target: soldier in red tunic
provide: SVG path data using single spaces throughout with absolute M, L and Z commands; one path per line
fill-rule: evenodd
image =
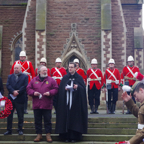
M 97 114 L 98 114 L 97 109 L 98 111 L 98 107 L 100 104 L 100 98 L 101 88 L 103 85 L 103 76 L 101 70 L 97 68 L 97 61 L 96 59 L 92 59 L 91 64 L 92 68 L 88 69 L 87 72 L 88 80 L 87 78 L 88 83 L 87 81 L 88 87 L 88 95 L 89 103 L 91 110 L 90 114 L 96 113 Z M 94 103 L 94 99 L 95 101 L 95 108 L 93 107 Z
M 11 71 L 10 69 L 10 74 L 13 74 L 14 72 L 14 67 L 16 64 L 20 64 L 21 65 L 21 69 L 22 73 L 26 74 L 27 76 L 28 74 L 28 84 L 35 76 L 35 72 L 31 62 L 26 60 L 26 55 L 25 51 L 21 51 L 19 55 L 20 60 L 15 61 L 13 65 L 12 66 Z M 27 114 L 28 114 L 27 109 L 27 103 L 28 97 L 25 103 L 24 109 L 24 113 Z
M 44 58 L 44 57 L 40 59 L 40 66 L 46 66 L 47 63 L 46 58 Z M 50 76 L 50 69 L 47 68 L 47 75 Z M 36 77 L 38 74 L 38 68 L 36 68 L 35 73 Z
M 134 58 L 131 56 L 129 56 L 127 62 L 128 60 L 128 65 L 123 68 L 121 75 L 121 80 L 122 84 L 128 85 L 132 87 L 135 82 L 136 82 L 135 75 L 133 75 L 137 72 L 140 72 L 138 67 L 136 66 L 134 66 Z M 131 114 L 131 113 L 127 108 L 127 110 L 126 114 Z M 135 99 L 136 98 L 132 97 L 133 101 L 136 103 Z M 129 92 L 128 95 L 130 94 Z
M 120 90 L 120 74 L 118 69 L 114 68 L 115 64 L 115 63 L 114 59 L 110 59 L 108 63 L 109 65 L 109 66 L 106 70 L 104 76 L 104 81 L 106 86 L 105 91 L 108 91 L 108 114 L 115 114 L 116 103 L 118 99 L 118 90 Z M 113 92 L 113 96 L 112 94 Z
M 64 67 L 61 67 L 61 64 L 62 62 L 60 58 L 57 58 L 55 61 L 55 68 L 54 66 L 51 70 L 51 74 L 52 78 L 54 78 L 56 81 L 59 87 L 62 77 L 63 79 L 63 76 L 67 74 L 67 73 Z M 53 104 L 56 111 L 57 98 L 57 95 L 55 95 L 53 100 Z M 56 113 L 55 111 L 54 113 Z
M 76 72 L 80 75 L 81 75 L 83 79 L 85 84 L 86 84 L 86 82 L 87 78 L 85 73 L 83 69 L 79 67 L 79 60 L 78 59 L 74 59 L 74 63 L 76 63 Z

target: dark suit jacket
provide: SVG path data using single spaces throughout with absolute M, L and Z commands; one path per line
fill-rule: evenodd
M 18 76 L 18 80 L 16 82 L 16 78 L 14 74 L 9 75 L 8 78 L 6 86 L 9 92 L 8 98 L 12 101 L 14 101 L 18 103 L 22 103 L 21 104 L 25 102 L 26 96 L 26 88 L 28 84 L 28 76 L 22 73 Z M 13 100 L 10 96 L 11 93 L 12 95 L 14 90 L 19 90 L 18 94 L 19 92 L 19 94 L 15 100 Z
M 0 91 L 2 95 L 4 95 L 4 91 L 3 84 L 1 77 L 0 78 Z

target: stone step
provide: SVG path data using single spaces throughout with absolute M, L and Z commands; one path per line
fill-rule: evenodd
M 88 118 L 88 122 L 91 123 L 137 123 L 137 119 L 135 118 Z M 34 122 L 34 118 L 29 117 L 31 118 L 26 117 L 25 119 L 24 117 L 24 121 L 27 122 Z M 18 118 L 16 117 L 14 117 L 13 120 L 13 122 L 18 122 Z M 0 119 L 0 123 L 3 122 L 7 122 L 7 119 Z M 52 118 L 51 121 L 54 122 L 57 120 L 54 118 Z
M 43 142 L 38 142 L 36 143 L 32 141 L 0 141 L 0 144 L 48 144 L 48 142 L 42 141 Z M 105 142 L 91 141 L 83 141 L 81 142 L 77 142 L 74 144 L 114 144 L 117 142 Z M 55 144 L 61 144 L 65 142 L 56 141 L 51 142 Z
M 83 134 L 82 142 L 83 141 L 95 141 L 108 142 L 112 142 L 119 141 L 128 140 L 134 135 L 103 135 L 87 134 Z M 16 134 L 5 136 L 2 134 L 0 134 L 0 140 L 3 141 L 8 141 L 6 140 L 13 141 L 33 141 L 33 140 L 36 136 L 36 134 L 28 134 L 20 135 L 20 136 L 17 134 Z M 51 135 L 53 140 L 55 141 L 59 141 L 59 137 L 58 134 L 53 134 Z M 46 138 L 44 133 L 43 136 L 43 140 L 46 141 Z
M 137 128 L 137 124 L 135 123 L 88 123 L 88 128 L 135 128 L 136 129 Z M 33 122 L 29 123 L 28 122 L 24 122 L 23 127 L 26 128 L 34 128 L 34 123 Z M 0 123 L 0 128 L 6 128 L 7 127 L 7 123 L 6 122 L 4 123 Z M 16 128 L 18 125 L 18 123 L 16 122 L 13 123 L 13 128 Z M 52 125 L 53 129 L 55 126 L 55 122 L 53 122 Z
M 112 128 L 88 128 L 88 134 L 99 134 L 114 135 L 120 135 L 118 134 L 125 135 L 134 135 L 136 133 L 136 129 L 131 129 L 127 128 L 126 130 L 126 128 L 124 129 L 116 128 L 118 129 Z M 35 134 L 35 129 L 33 128 L 27 128 L 23 129 L 24 134 Z M 4 134 L 2 133 L 6 132 L 6 128 L 1 128 L 0 130 L 0 134 Z M 15 128 L 12 130 L 13 134 L 17 134 L 17 128 Z M 52 132 L 53 135 L 55 133 L 55 129 L 53 127 Z M 43 134 L 45 132 L 44 128 L 43 130 Z

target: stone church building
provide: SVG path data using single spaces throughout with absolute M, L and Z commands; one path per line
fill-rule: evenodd
M 37 68 L 42 57 L 46 57 L 47 61 L 47 67 L 52 68 L 55 64 L 55 60 L 57 57 L 61 57 L 63 66 L 67 69 L 68 62 L 77 57 L 80 61 L 80 66 L 86 71 L 90 66 L 91 59 L 96 58 L 98 61 L 98 67 L 104 72 L 107 66 L 109 58 L 115 59 L 115 66 L 121 72 L 123 67 L 127 64 L 127 58 L 130 54 L 134 57 L 136 65 L 142 70 L 144 65 L 143 40 L 142 15 L 142 8 L 143 0 L 0 0 L 0 55 L 1 59 L 0 64 L 1 76 L 5 84 L 11 67 L 15 60 L 19 59 L 19 53 L 21 50 L 25 50 L 27 55 L 27 59 L 32 62 L 34 68 Z M 104 100 L 103 95 L 100 100 Z

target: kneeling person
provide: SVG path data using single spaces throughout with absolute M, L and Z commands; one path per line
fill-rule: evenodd
M 142 82 L 138 81 L 132 86 L 132 88 L 131 95 L 128 95 L 127 92 L 124 92 L 122 95 L 122 99 L 124 100 L 127 107 L 132 113 L 134 116 L 138 118 L 138 128 L 136 132 L 136 135 L 132 137 L 128 142 L 127 140 L 127 144 L 141 144 L 143 143 L 144 135 L 144 84 Z M 141 103 L 140 107 L 137 106 L 134 102 L 132 98 L 132 95 L 135 99 L 135 100 Z

